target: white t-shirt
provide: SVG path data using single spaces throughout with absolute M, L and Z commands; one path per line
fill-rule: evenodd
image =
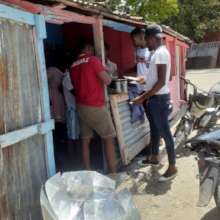
M 166 46 L 161 46 L 155 50 L 151 57 L 149 67 L 149 74 L 146 83 L 145 87 L 145 91 L 147 92 L 151 90 L 158 80 L 157 65 L 160 64 L 166 64 L 167 68 L 166 69 L 166 80 L 165 85 L 155 94 L 168 94 L 169 92 L 169 83 L 171 68 L 171 57 L 169 52 Z
M 63 83 L 63 88 L 64 96 L 67 108 L 70 109 L 68 108 L 76 109 L 75 97 L 74 96 L 71 91 L 72 89 L 73 91 L 73 86 L 71 81 L 70 76 L 68 72 L 66 72 L 64 77 L 63 80 L 62 85 Z
M 138 48 L 136 52 L 137 64 L 137 76 L 144 76 L 145 80 L 147 80 L 149 71 L 148 65 L 150 53 L 151 52 L 147 49 L 149 48 Z M 145 85 L 138 85 L 140 91 L 144 91 L 145 89 Z

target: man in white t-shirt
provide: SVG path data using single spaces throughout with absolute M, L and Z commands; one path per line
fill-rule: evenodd
M 160 177 L 159 182 L 167 181 L 173 178 L 177 175 L 176 158 L 173 138 L 170 130 L 168 118 L 169 112 L 170 99 L 169 86 L 168 87 L 169 82 L 171 67 L 171 59 L 170 54 L 166 47 L 163 44 L 163 35 L 161 27 L 157 25 L 150 25 L 146 30 L 145 35 L 146 43 L 150 51 L 154 51 L 150 58 L 149 71 L 148 77 L 145 84 L 145 92 L 140 96 L 131 101 L 135 104 L 145 103 L 147 115 L 148 119 L 150 123 L 151 133 L 151 156 L 147 155 L 147 159 L 150 164 L 159 164 L 159 151 L 160 137 L 164 137 L 163 138 L 165 142 L 169 161 L 169 166 L 166 172 Z
M 133 76 L 136 76 L 136 80 L 140 85 L 138 86 L 140 89 L 142 93 L 144 89 L 144 83 L 145 83 L 149 70 L 148 72 L 149 60 L 150 52 L 146 46 L 145 34 L 145 30 L 140 28 L 135 28 L 131 33 L 131 38 L 133 42 L 133 44 L 136 49 L 136 69 L 137 73 Z

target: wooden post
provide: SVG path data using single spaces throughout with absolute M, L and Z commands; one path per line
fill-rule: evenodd
M 95 48 L 96 56 L 98 56 L 102 61 L 103 65 L 105 65 L 105 58 L 104 41 L 103 26 L 102 17 L 98 16 L 95 17 L 96 21 L 93 25 L 93 32 Z M 102 141 L 102 150 L 103 158 L 104 170 L 107 170 L 107 165 L 105 155 L 104 144 Z M 105 97 L 106 107 L 109 108 L 109 99 L 106 85 L 105 88 Z
M 43 41 L 46 37 L 46 29 L 45 20 L 43 16 L 41 15 L 35 15 L 36 29 L 37 38 L 35 39 L 36 43 L 37 61 L 38 65 L 39 79 L 41 96 L 42 108 L 42 113 L 43 121 L 47 122 L 45 121 L 51 120 L 49 98 L 47 75 L 46 71 L 45 58 L 44 50 Z M 55 162 L 54 154 L 53 141 L 52 131 L 49 131 L 48 133 L 44 135 L 45 145 L 46 160 L 48 177 L 52 176 L 56 173 Z
M 96 17 L 96 21 L 93 25 L 93 29 L 94 39 L 96 55 L 102 60 L 103 65 L 105 65 L 105 56 L 104 39 L 103 26 L 103 22 L 102 17 L 98 16 Z M 108 107 L 109 99 L 107 91 L 107 87 L 105 87 L 105 99 L 107 107 Z
M 100 17 L 96 17 L 96 21 L 93 25 L 93 31 L 95 47 L 96 54 L 102 61 L 103 65 L 105 65 L 105 57 L 104 44 L 104 40 L 103 27 L 102 18 Z

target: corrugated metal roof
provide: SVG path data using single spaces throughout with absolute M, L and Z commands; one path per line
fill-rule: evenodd
M 128 24 L 129 23 L 131 23 L 135 22 L 136 24 L 143 25 L 152 24 L 152 22 L 145 21 L 143 17 L 137 16 L 131 16 L 130 14 L 117 11 L 111 11 L 110 7 L 104 2 L 106 1 L 96 1 L 96 3 L 92 2 L 94 1 L 82 0 L 56 0 L 63 3 L 65 3 L 64 4 L 68 2 L 77 4 L 74 6 L 78 6 L 76 5 L 83 7 L 82 10 L 84 9 L 91 10 L 91 9 L 98 10 L 100 14 L 106 13 L 103 15 L 106 17 L 108 17 L 108 15 L 112 15 L 119 17 L 117 18 L 122 18 L 127 19 Z M 170 35 L 175 36 L 181 40 L 191 43 L 191 40 L 187 37 L 175 31 L 170 27 L 163 25 L 162 26 L 164 32 Z M 117 19 L 116 17 L 114 18 Z
M 67 6 L 74 8 L 83 12 L 83 11 L 88 13 L 101 15 L 106 18 L 121 21 L 130 24 L 143 26 L 147 26 L 148 24 L 152 24 L 152 22 L 145 21 L 143 17 L 135 16 L 131 16 L 130 14 L 122 12 L 116 11 L 112 11 L 110 7 L 106 4 L 104 0 L 97 1 L 95 2 L 92 0 L 28 0 L 35 3 L 48 4 L 54 4 L 61 3 Z M 186 42 L 191 43 L 191 40 L 187 37 L 175 31 L 171 28 L 167 26 L 163 25 L 162 26 L 162 27 L 165 33 L 169 35 L 174 36 L 181 40 Z

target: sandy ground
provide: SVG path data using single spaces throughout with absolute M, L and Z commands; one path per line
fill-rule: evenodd
M 208 207 L 204 207 L 200 208 L 196 206 L 198 198 L 199 183 L 197 177 L 198 173 L 197 166 L 195 159 L 195 156 L 190 153 L 180 152 L 177 162 L 179 171 L 179 174 L 173 182 L 169 183 L 162 184 L 157 182 L 158 170 L 151 170 L 152 176 L 141 186 L 137 193 L 135 193 L 134 198 L 136 204 L 141 214 L 143 220 L 187 220 L 185 219 L 194 220 L 220 220 L 220 211 L 215 208 L 214 200 L 212 201 Z M 212 70 L 192 71 L 186 76 L 193 82 L 197 85 L 206 90 L 210 89 L 210 86 L 219 81 L 220 81 L 220 70 Z M 162 173 L 166 167 L 162 168 L 164 169 L 159 170 L 160 173 Z

